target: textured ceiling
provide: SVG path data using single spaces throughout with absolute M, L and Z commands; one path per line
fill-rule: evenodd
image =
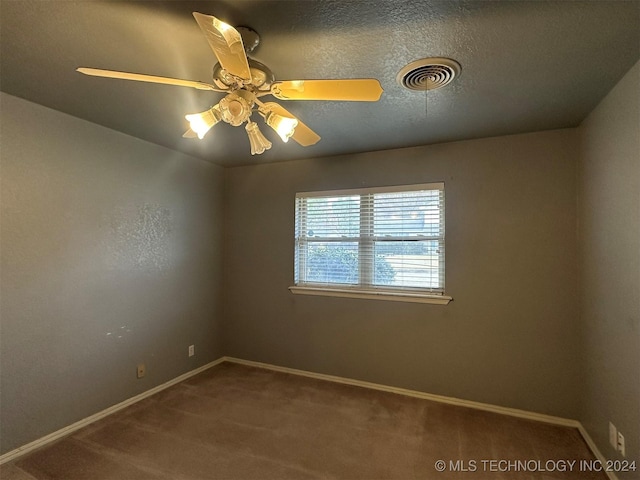
M 640 1 L 456 1 L 356 0 L 156 2 L 60 1 L 0 1 L 1 78 L 0 90 L 128 134 L 226 166 L 287 160 L 376 150 L 576 126 L 640 57 Z M 378 77 L 385 91 L 379 103 L 290 101 L 281 103 L 323 137 L 317 145 L 304 148 L 291 141 L 284 145 L 269 127 L 261 127 L 274 146 L 262 155 L 251 157 L 245 129 L 220 123 L 202 140 L 181 138 L 188 125 L 183 114 L 205 110 L 218 101 L 221 94 L 178 87 L 90 77 L 74 72 L 78 65 L 210 82 L 215 58 L 190 12 L 195 11 L 216 16 L 233 25 L 249 25 L 261 34 L 261 44 L 251 56 L 272 68 L 277 80 Z M 450 57 L 462 64 L 462 74 L 448 87 L 427 93 L 404 90 L 396 84 L 396 73 L 410 61 L 429 56 Z

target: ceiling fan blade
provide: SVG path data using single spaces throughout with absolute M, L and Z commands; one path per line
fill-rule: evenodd
M 290 137 L 302 146 L 310 146 L 316 144 L 321 138 L 321 137 L 295 116 L 285 109 L 285 108 L 274 102 L 268 102 L 263 105 L 271 111 L 281 116 L 297 119 L 299 124 L 295 127 L 294 134 Z
M 277 98 L 283 100 L 324 100 L 347 101 L 378 101 L 383 91 L 379 81 L 375 79 L 341 79 L 339 80 L 298 80 L 274 82 L 271 89 L 271 94 Z
M 250 81 L 252 79 L 241 35 L 236 29 L 229 25 L 212 16 L 202 14 L 197 12 L 192 13 L 204 34 L 209 44 L 222 67 L 231 74 L 244 80 Z
M 76 69 L 79 72 L 87 75 L 100 77 L 120 79 L 129 80 L 152 83 L 189 87 L 201 90 L 207 90 L 220 91 L 220 89 L 204 82 L 184 80 L 172 78 L 123 72 L 90 68 L 81 67 Z

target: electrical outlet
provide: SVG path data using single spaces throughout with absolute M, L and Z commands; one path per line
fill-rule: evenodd
M 612 447 L 617 450 L 618 448 L 617 428 L 610 422 L 609 423 L 609 441 Z
M 623 435 L 618 430 L 617 437 L 617 450 L 619 450 L 623 457 L 626 456 L 625 445 L 625 440 Z
M 191 357 L 195 355 L 195 347 L 194 345 L 190 345 L 188 348 L 188 356 Z
M 144 377 L 146 373 L 146 368 L 145 364 L 142 363 L 137 365 L 137 378 L 139 378 L 139 379 Z

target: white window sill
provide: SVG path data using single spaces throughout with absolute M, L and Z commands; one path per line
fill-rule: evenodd
M 351 288 L 340 289 L 336 288 L 309 286 L 292 286 L 288 288 L 293 294 L 355 298 L 391 301 L 447 305 L 453 298 L 449 296 L 409 292 L 382 291 L 362 290 Z

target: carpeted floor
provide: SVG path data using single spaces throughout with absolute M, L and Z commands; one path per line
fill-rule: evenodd
M 1 480 L 63 479 L 67 480 L 208 479 L 389 479 L 480 480 L 484 479 L 535 480 L 565 479 L 606 480 L 604 473 L 589 473 L 581 462 L 590 462 L 593 457 L 577 430 L 377 391 L 229 363 L 223 363 L 89 426 L 57 442 L 0 467 Z M 436 471 L 437 460 L 444 460 L 445 472 Z

